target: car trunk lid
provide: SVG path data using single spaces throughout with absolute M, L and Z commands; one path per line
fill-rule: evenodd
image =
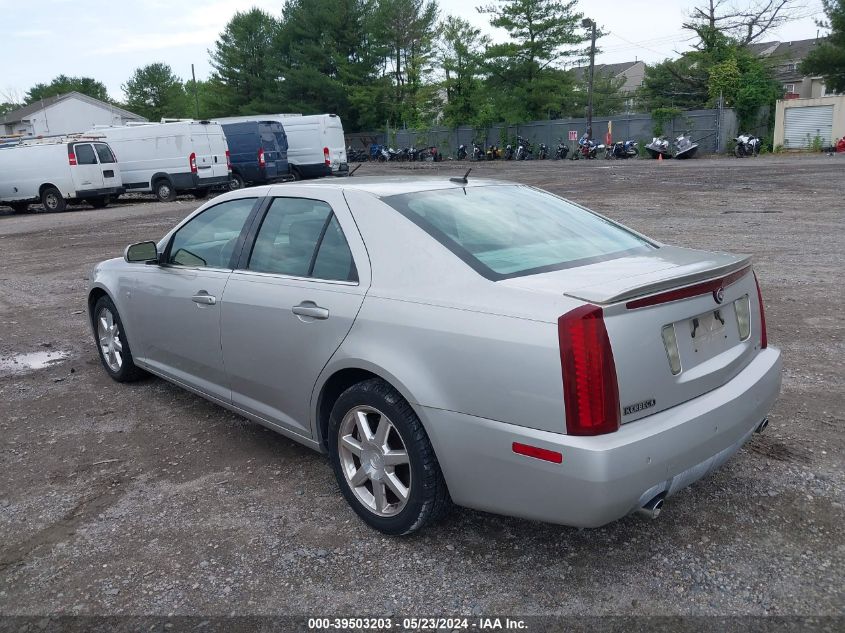
M 666 246 L 654 250 L 554 272 L 509 279 L 498 283 L 527 290 L 559 293 L 602 308 L 617 373 L 622 425 L 695 398 L 724 384 L 735 376 L 749 363 L 760 348 L 761 327 L 757 292 L 748 257 Z

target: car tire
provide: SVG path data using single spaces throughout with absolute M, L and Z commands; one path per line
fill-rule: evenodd
M 99 197 L 90 199 L 89 202 L 94 209 L 101 209 L 107 207 L 111 201 L 107 195 L 103 197 Z
M 300 181 L 302 180 L 302 176 L 300 172 L 297 168 L 293 167 L 291 169 L 291 173 L 293 177 L 294 181 Z
M 236 173 L 232 173 L 229 180 L 229 190 L 234 191 L 242 189 L 245 187 L 245 182 L 242 176 Z
M 154 184 L 153 190 L 158 200 L 162 202 L 173 202 L 176 198 L 176 193 L 171 183 L 165 179 L 159 179 Z
M 389 535 L 405 535 L 416 531 L 446 515 L 451 507 L 451 500 L 436 456 L 423 426 L 413 409 L 395 389 L 381 379 L 374 378 L 355 384 L 342 393 L 334 405 L 329 419 L 328 440 L 330 459 L 342 494 L 353 509 L 370 527 Z M 396 491 L 405 493 L 404 499 Z
M 61 212 L 67 209 L 67 203 L 59 190 L 55 187 L 49 186 L 42 191 L 41 198 L 41 202 L 47 212 Z
M 122 321 L 110 297 L 103 295 L 96 303 L 94 307 L 92 324 L 95 341 L 100 359 L 108 375 L 117 382 L 129 382 L 136 381 L 146 376 L 146 372 L 135 365 Z

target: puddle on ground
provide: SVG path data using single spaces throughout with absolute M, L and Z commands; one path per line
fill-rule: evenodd
M 0 375 L 22 373 L 43 369 L 64 361 L 68 356 L 67 352 L 52 350 L 18 354 L 10 357 L 0 357 Z

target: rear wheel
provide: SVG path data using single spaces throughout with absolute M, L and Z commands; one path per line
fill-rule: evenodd
M 232 173 L 229 180 L 229 189 L 232 191 L 238 190 L 244 188 L 245 184 L 244 180 L 242 176 L 236 173 Z
M 452 504 L 433 449 L 418 417 L 410 406 L 395 389 L 380 379 L 370 379 L 349 388 L 339 397 L 332 410 L 328 435 L 330 455 L 336 478 L 344 496 L 353 509 L 370 527 L 390 535 L 409 534 L 444 516 Z
M 744 155 L 744 151 L 742 146 L 740 145 L 736 145 L 734 149 L 735 156 L 739 158 L 743 157 Z
M 110 377 L 118 382 L 131 382 L 144 377 L 147 373 L 135 365 L 120 317 L 111 299 L 107 296 L 102 296 L 96 303 L 93 311 L 95 339 L 100 358 L 103 365 Z
M 51 186 L 46 188 L 42 191 L 41 198 L 41 202 L 45 209 L 50 212 L 59 212 L 64 211 L 67 207 L 66 201 L 59 190 L 56 188 Z
M 164 179 L 160 179 L 154 183 L 154 192 L 159 201 L 164 202 L 169 202 L 175 200 L 176 196 L 176 192 L 169 181 Z

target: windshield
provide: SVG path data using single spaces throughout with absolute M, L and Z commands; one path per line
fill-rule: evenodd
M 421 192 L 385 197 L 384 201 L 414 222 L 485 277 L 493 280 L 572 267 L 620 257 L 635 251 L 656 248 L 653 244 L 623 228 L 584 209 L 555 196 L 526 186 L 510 185 L 460 188 Z

